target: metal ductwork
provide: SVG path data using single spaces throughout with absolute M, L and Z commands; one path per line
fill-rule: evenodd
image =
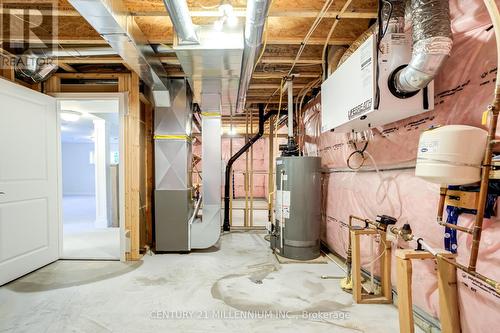
M 219 239 L 221 228 L 221 198 L 220 194 L 222 165 L 221 152 L 221 115 L 233 113 L 236 107 L 239 80 L 244 46 L 243 31 L 243 25 L 239 24 L 233 28 L 224 25 L 221 31 L 217 30 L 211 25 L 193 27 L 189 15 L 185 0 L 164 0 L 178 37 L 174 39 L 174 44 L 172 48 L 175 52 L 193 92 L 193 101 L 198 103 L 201 111 L 202 141 L 206 143 L 202 147 L 202 166 L 203 182 L 202 189 L 203 213 L 201 219 L 186 215 L 186 221 L 190 220 L 189 249 L 198 249 L 207 248 L 215 244 Z M 191 37 L 196 36 L 196 43 Z
M 135 22 L 133 17 L 129 15 L 128 10 L 122 0 L 88 0 L 84 1 L 76 0 L 69 0 L 70 3 L 87 21 L 109 44 L 139 76 L 145 84 L 155 90 L 167 90 L 168 84 L 166 80 L 167 74 L 160 60 L 154 56 L 154 50 L 149 44 L 145 36 Z
M 36 54 L 30 51 L 16 58 L 15 67 L 15 72 L 22 77 L 29 79 L 36 83 L 45 81 L 54 73 L 56 72 L 58 68 L 57 64 L 50 59 L 43 55 Z
M 412 58 L 410 62 L 407 66 L 395 73 L 393 82 L 389 82 L 395 89 L 400 98 L 404 98 L 426 87 L 436 76 L 451 51 L 452 46 L 449 1 L 443 0 L 410 0 L 411 2 L 408 8 L 411 14 L 413 30 L 413 49 Z
M 241 69 L 236 112 L 242 112 L 245 107 L 247 91 L 254 71 L 255 64 L 263 42 L 263 37 L 266 19 L 268 15 L 270 5 L 273 0 L 248 0 L 246 12 L 245 37 L 245 46 L 243 54 L 243 59 Z
M 168 12 L 176 33 L 178 40 L 178 44 L 198 44 L 199 42 L 196 32 L 194 24 L 192 22 L 187 3 L 185 0 L 164 0 L 164 3 Z
M 201 111 L 204 112 L 208 109 L 214 109 L 213 105 L 204 105 L 204 101 L 212 100 L 201 97 L 206 94 L 211 95 L 218 94 L 220 99 L 219 103 L 222 114 L 228 115 L 235 110 L 238 88 L 239 76 L 241 65 L 244 45 L 243 38 L 243 26 L 239 25 L 234 28 L 225 27 L 223 31 L 216 31 L 212 25 L 197 27 L 198 44 L 181 44 L 174 42 L 173 48 L 192 89 L 194 101 L 199 104 Z

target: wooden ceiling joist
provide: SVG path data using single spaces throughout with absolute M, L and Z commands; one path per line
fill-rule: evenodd
M 318 16 L 319 11 L 315 10 L 309 10 L 293 9 L 289 10 L 275 9 L 271 9 L 269 13 L 269 17 L 283 17 L 292 18 L 296 17 L 303 18 L 314 18 Z M 44 16 L 77 17 L 81 15 L 76 10 L 66 9 L 55 9 L 51 10 L 43 9 L 37 9 L 33 8 L 29 10 L 30 16 Z M 373 10 L 357 9 L 343 13 L 339 18 L 352 19 L 368 19 L 377 17 L 377 12 Z M 201 8 L 191 8 L 190 11 L 191 17 L 211 17 L 215 18 L 220 17 L 220 12 L 217 10 L 209 10 Z M 158 10 L 154 11 L 144 11 L 130 12 L 130 16 L 141 17 L 168 17 L 168 14 L 166 10 Z M 17 4 L 16 8 L 0 8 L 0 15 L 6 14 L 21 15 L 27 14 L 25 10 L 20 4 Z M 234 12 L 237 17 L 245 17 L 247 11 L 243 8 L 235 8 Z M 339 15 L 339 11 L 329 11 L 323 16 L 326 18 L 335 18 Z
M 117 56 L 110 57 L 96 56 L 89 57 L 59 57 L 57 62 L 61 62 L 67 64 L 120 64 L 125 63 L 123 59 Z
M 74 37 L 58 37 L 57 39 L 43 38 L 31 38 L 11 36 L 8 41 L 2 41 L 2 44 L 6 43 L 7 44 L 18 44 L 23 43 L 28 44 L 33 47 L 41 46 L 60 45 L 87 46 L 99 46 L 108 45 L 104 39 L 90 39 Z
M 261 72 L 254 72 L 253 77 L 255 79 L 280 79 L 284 77 L 285 75 L 284 73 L 274 72 L 269 73 Z M 307 78 L 316 78 L 320 76 L 322 74 L 313 72 L 309 73 L 305 72 L 301 72 L 299 73 L 295 73 L 293 74 L 297 74 L 298 77 Z
M 258 103 L 264 103 L 275 109 L 280 100 L 278 93 L 281 81 L 295 63 L 292 73 L 297 74 L 294 84 L 294 92 L 295 96 L 313 81 L 321 77 L 323 62 L 323 46 L 327 43 L 331 46 L 336 45 L 348 46 L 367 29 L 377 15 L 377 0 L 352 0 L 346 11 L 341 13 L 347 0 L 335 0 L 307 41 L 300 58 L 295 62 L 296 56 L 325 1 L 297 0 L 273 0 L 267 22 L 266 39 L 266 47 L 252 77 L 247 97 L 247 106 L 254 114 Z M 8 9 L 12 15 L 22 16 L 31 21 L 29 17 L 42 15 L 57 17 L 58 37 L 54 41 L 49 33 L 36 39 L 26 40 L 23 36 L 11 37 L 10 41 L 28 42 L 32 45 L 45 44 L 64 49 L 92 46 L 103 46 L 107 44 L 85 19 L 65 0 L 43 0 L 54 3 L 54 10 L 49 11 L 38 4 L 38 0 L 21 0 L 13 4 L 9 4 L 10 8 L 4 6 L 0 8 L 0 15 L 6 14 Z M 118 0 L 123 2 L 150 44 L 172 45 L 174 37 L 174 30 L 162 0 Z M 99 73 L 107 74 L 107 72 L 123 73 L 130 69 L 119 56 L 93 56 L 89 57 L 66 57 L 57 59 L 60 68 L 67 73 L 60 74 L 68 78 L 89 72 L 90 76 L 79 76 L 80 78 L 99 77 Z M 187 0 L 193 22 L 198 25 L 210 25 L 219 17 L 218 6 L 221 0 Z M 186 77 L 175 54 L 164 53 L 158 56 L 170 78 Z M 241 23 L 244 21 L 246 0 L 230 0 Z M 327 36 L 333 24 L 336 24 L 334 33 L 327 42 Z M 281 106 L 286 107 L 287 100 L 285 92 Z M 20 19 L 12 21 L 22 25 L 24 20 Z M 245 121 L 244 117 L 235 119 L 235 122 Z M 30 9 L 28 17 L 25 9 Z M 338 16 L 341 20 L 335 21 Z
M 313 18 L 317 17 L 319 11 L 315 10 L 283 10 L 279 9 L 275 10 L 271 9 L 269 13 L 269 17 L 294 17 Z M 347 12 L 340 16 L 341 18 L 360 19 L 368 19 L 377 17 L 377 12 L 373 10 L 356 10 L 354 11 Z M 200 8 L 193 8 L 189 10 L 192 17 L 220 17 L 220 13 L 216 10 L 207 10 Z M 145 11 L 131 12 L 131 16 L 150 17 L 159 17 L 168 16 L 168 12 L 159 10 L 161 11 Z M 246 13 L 245 9 L 240 8 L 233 10 L 237 17 L 245 17 Z M 325 14 L 324 18 L 335 18 L 339 15 L 339 11 L 330 11 Z
M 59 61 L 58 61 L 57 65 L 62 69 L 67 72 L 74 73 L 79 72 L 76 69 L 66 63 Z
M 262 89 L 276 89 L 280 88 L 280 84 L 252 84 L 249 86 L 249 90 Z M 301 89 L 305 87 L 307 85 L 305 84 L 294 84 L 293 87 L 293 89 Z

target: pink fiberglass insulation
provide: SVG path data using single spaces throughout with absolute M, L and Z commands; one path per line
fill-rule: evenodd
M 415 177 L 413 169 L 373 172 L 346 172 L 346 159 L 352 151 L 346 135 L 330 133 L 319 134 L 320 111 L 319 98 L 311 102 L 303 118 L 303 148 L 307 155 L 321 155 L 323 167 L 333 171 L 324 176 L 323 205 L 325 217 L 322 226 L 322 238 L 331 249 L 345 257 L 348 234 L 345 225 L 350 214 L 373 218 L 378 214 L 386 214 L 399 217 L 398 225 L 409 222 L 415 234 L 437 248 L 443 248 L 444 228 L 435 223 L 439 193 L 439 186 Z M 370 142 L 367 151 L 373 156 L 379 167 L 414 166 L 419 134 L 432 125 L 463 124 L 481 127 L 481 115 L 492 100 L 497 63 L 494 32 L 488 15 L 482 2 L 478 0 L 450 1 L 454 46 L 450 57 L 435 81 L 435 110 L 378 128 Z M 491 331 L 500 324 L 500 295 L 483 290 L 463 273 L 457 270 L 461 323 L 463 332 L 470 333 Z M 414 261 L 413 265 L 413 303 L 434 317 L 438 317 L 438 304 L 436 268 L 432 261 Z M 500 277 L 500 222 L 495 216 L 484 221 L 477 271 L 498 281 Z M 458 232 L 458 262 L 468 265 L 472 236 Z M 362 244 L 362 261 L 366 268 L 371 259 L 370 252 L 371 243 L 367 237 Z M 466 227 L 472 226 L 475 215 L 461 214 L 459 224 Z M 392 282 L 395 287 L 395 259 L 393 258 Z M 405 243 L 393 244 L 393 251 L 399 246 L 408 247 Z

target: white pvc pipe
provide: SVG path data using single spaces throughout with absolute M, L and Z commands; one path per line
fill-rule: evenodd
M 419 241 L 423 248 L 430 252 L 434 257 L 435 255 L 436 257 L 437 253 L 436 249 L 435 249 L 426 243 L 424 240 L 420 239 Z
M 194 211 L 189 221 L 189 225 L 191 225 L 195 220 L 202 202 L 202 195 L 200 194 L 199 198 L 196 203 Z
M 288 137 L 293 137 L 293 84 L 292 80 L 287 81 L 288 99 Z

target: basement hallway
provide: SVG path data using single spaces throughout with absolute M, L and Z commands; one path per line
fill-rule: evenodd
M 321 263 L 278 263 L 262 233 L 234 232 L 223 235 L 216 247 L 187 254 L 146 255 L 141 262 L 129 263 L 107 261 L 57 261 L 0 288 L 0 332 L 208 332 L 335 332 L 339 333 L 358 332 L 383 333 L 398 332 L 398 311 L 393 305 L 365 305 L 353 304 L 352 295 L 342 291 L 336 278 L 346 275 L 335 263 L 325 260 Z

